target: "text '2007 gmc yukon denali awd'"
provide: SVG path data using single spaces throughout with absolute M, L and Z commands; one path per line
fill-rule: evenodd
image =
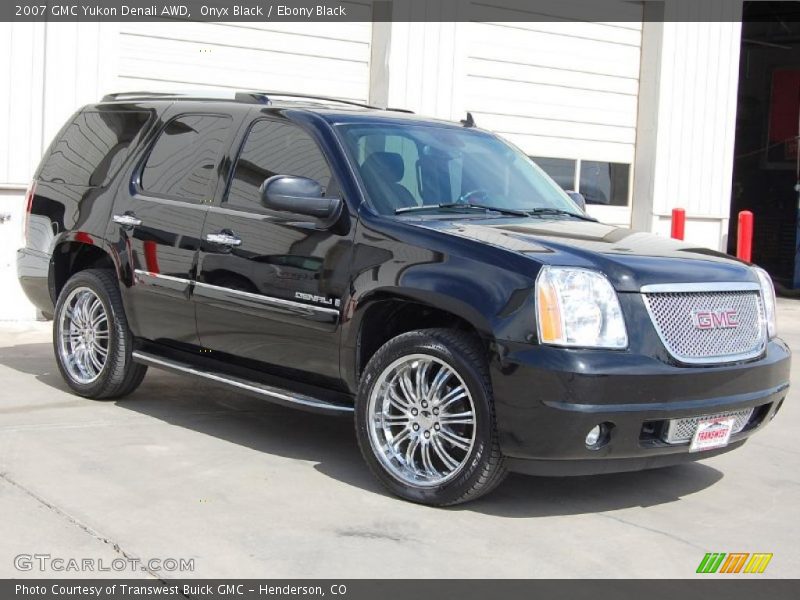
M 499 484 L 507 470 L 550 475 L 587 474 L 659 467 L 712 456 L 738 447 L 776 415 L 788 390 L 790 352 L 775 335 L 775 297 L 766 272 L 710 250 L 597 222 L 522 153 L 494 135 L 476 128 L 470 116 L 461 125 L 329 99 L 278 93 L 242 92 L 224 98 L 138 93 L 112 95 L 75 113 L 46 152 L 29 190 L 26 241 L 18 256 L 18 277 L 31 300 L 54 320 L 55 357 L 63 377 L 77 394 L 96 399 L 117 398 L 135 390 L 149 366 L 190 374 L 288 405 L 334 414 L 354 414 L 356 433 L 365 460 L 381 482 L 400 497 L 445 506 L 478 497 Z

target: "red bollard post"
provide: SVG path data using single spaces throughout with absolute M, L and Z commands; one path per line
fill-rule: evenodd
M 753 217 L 752 211 L 741 211 L 738 216 L 737 252 L 737 258 L 748 262 L 752 261 Z
M 151 240 L 143 241 L 143 248 L 145 256 L 146 269 L 151 273 L 159 274 L 160 270 L 158 262 L 157 249 L 157 244 Z
M 685 224 L 686 214 L 684 209 L 680 208 L 674 208 L 672 211 L 671 232 L 671 236 L 673 239 L 684 240 L 685 232 Z

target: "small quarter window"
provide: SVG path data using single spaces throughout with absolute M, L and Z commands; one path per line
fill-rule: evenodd
M 200 203 L 211 200 L 217 175 L 217 168 L 220 156 L 229 133 L 231 121 L 229 117 L 217 115 L 185 115 L 176 118 L 169 122 L 161 133 L 148 158 L 142 173 L 141 186 L 144 191 L 157 195 Z

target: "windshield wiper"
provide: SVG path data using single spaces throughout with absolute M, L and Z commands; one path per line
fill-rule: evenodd
M 395 214 L 401 214 L 428 210 L 445 209 L 475 209 L 485 211 L 490 211 L 508 215 L 526 217 L 530 215 L 528 211 L 506 208 L 500 208 L 483 204 L 469 203 L 462 203 L 452 202 L 448 203 L 433 204 L 405 207 L 399 208 L 395 210 Z
M 586 221 L 597 222 L 597 219 L 594 218 L 587 215 L 580 214 L 560 209 L 548 207 L 538 207 L 540 208 L 527 209 L 526 213 L 533 216 L 544 215 L 563 215 L 577 218 Z

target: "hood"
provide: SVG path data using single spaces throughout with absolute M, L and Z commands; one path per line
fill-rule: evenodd
M 432 229 L 525 255 L 539 263 L 564 266 L 575 266 L 599 270 L 607 276 L 618 292 L 638 292 L 643 285 L 670 283 L 758 282 L 756 275 L 745 263 L 720 252 L 651 234 L 600 223 L 567 219 L 499 218 L 478 220 L 464 219 L 451 220 L 427 219 L 411 222 L 416 226 Z

